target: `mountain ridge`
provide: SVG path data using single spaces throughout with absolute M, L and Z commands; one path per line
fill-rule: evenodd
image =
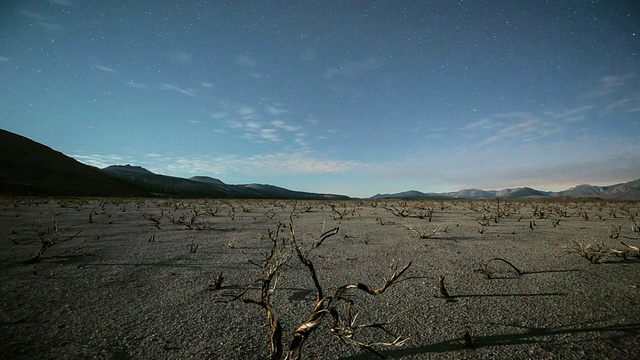
M 154 173 L 140 166 L 127 165 L 114 165 L 101 169 L 82 163 L 58 151 L 20 135 L 0 129 L 0 194 L 9 195 L 106 196 L 161 197 L 264 199 L 336 200 L 349 200 L 350 196 L 335 194 L 325 194 L 296 191 L 268 184 L 249 184 L 229 185 L 218 179 L 207 176 L 194 176 L 188 179 Z M 433 200 L 448 199 L 493 199 L 498 197 L 507 199 L 552 198 L 600 198 L 610 200 L 640 200 L 640 179 L 604 186 L 580 184 L 565 190 L 554 192 L 542 191 L 527 187 L 497 190 L 484 190 L 474 188 L 442 193 L 427 193 L 416 190 L 411 190 L 393 194 L 377 194 L 367 199 L 429 199 Z
M 0 194 L 11 195 L 24 195 L 89 196 L 150 196 L 144 191 L 125 183 L 120 180 L 107 176 L 98 169 L 82 163 L 49 147 L 17 134 L 0 129 Z
M 497 198 L 512 199 L 543 198 L 598 198 L 614 200 L 640 200 L 640 179 L 636 179 L 625 183 L 618 183 L 613 185 L 601 186 L 597 186 L 586 184 L 577 185 L 568 189 L 555 192 L 538 190 L 530 187 L 509 188 L 500 190 L 485 190 L 472 188 L 452 192 L 434 193 L 425 193 L 414 190 L 390 194 L 376 194 L 369 199 L 394 199 L 411 200 L 440 198 L 455 199 L 493 199 Z

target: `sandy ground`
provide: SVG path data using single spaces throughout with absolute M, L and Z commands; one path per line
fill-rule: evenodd
M 640 212 L 639 203 L 502 201 L 490 201 L 404 202 L 400 201 L 298 202 L 293 215 L 297 239 L 306 250 L 324 231 L 337 227 L 340 231 L 308 255 L 327 294 L 342 285 L 358 282 L 377 288 L 389 274 L 389 265 L 413 263 L 401 280 L 376 297 L 359 291 L 350 292 L 359 324 L 388 322 L 388 330 L 409 340 L 401 347 L 373 346 L 388 358 L 407 359 L 608 359 L 640 359 L 640 289 L 640 258 L 610 256 L 597 265 L 575 254 L 561 255 L 572 240 L 601 241 L 607 249 L 628 250 L 619 241 L 639 247 L 640 237 L 633 229 L 630 215 Z M 265 312 L 255 304 L 217 302 L 261 278 L 261 270 L 247 261 L 261 262 L 271 245 L 266 234 L 281 222 L 287 226 L 280 235 L 287 238 L 294 202 L 131 199 L 64 199 L 0 198 L 0 355 L 13 359 L 187 359 L 268 359 L 270 332 Z M 306 268 L 294 256 L 284 268 L 271 299 L 283 326 L 285 342 L 314 309 L 315 288 Z M 329 321 L 311 335 L 303 350 L 305 359 L 374 359 L 373 354 L 341 342 L 328 332 Z M 364 342 L 393 342 L 394 338 L 375 329 L 361 329 L 357 338 Z M 25 264 L 41 249 L 41 238 L 61 241 L 45 251 L 39 262 Z M 506 259 L 523 273 L 519 275 L 503 261 L 490 262 L 491 280 L 478 270 L 495 257 Z M 448 231 L 422 240 L 408 227 L 430 231 L 448 226 Z M 223 289 L 210 290 L 211 279 L 221 271 L 224 277 Z M 443 274 L 449 299 L 439 297 L 438 278 Z M 244 296 L 260 301 L 259 283 Z M 618 240 L 608 237 L 609 225 L 621 228 Z M 465 345 L 464 333 L 469 333 L 473 347 Z M 162 215 L 157 228 L 152 218 Z

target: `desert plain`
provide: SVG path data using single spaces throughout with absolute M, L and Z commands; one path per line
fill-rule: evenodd
M 640 203 L 597 200 L 533 200 L 308 201 L 114 198 L 4 198 L 0 199 L 0 354 L 6 359 L 269 359 L 271 329 L 264 309 L 250 300 L 260 303 L 264 263 L 274 245 L 281 265 L 269 287 L 270 305 L 283 327 L 282 343 L 286 350 L 292 334 L 313 313 L 317 292 L 309 271 L 292 249 L 290 239 L 293 226 L 297 244 L 308 254 L 325 294 L 332 294 L 343 285 L 360 283 L 376 290 L 390 278 L 392 270 L 411 264 L 384 292 L 374 296 L 358 289 L 347 290 L 345 297 L 352 302 L 352 318 L 347 317 L 346 301 L 338 308 L 353 336 L 338 338 L 330 315 L 304 342 L 302 359 L 371 359 L 379 356 L 354 343 L 368 344 L 383 357 L 397 359 L 640 359 L 640 259 L 635 247 L 640 246 L 639 217 Z M 366 324 L 384 324 L 385 333 L 380 327 L 357 327 Z M 317 242 L 330 229 L 337 233 Z M 580 254 L 580 246 L 590 260 Z

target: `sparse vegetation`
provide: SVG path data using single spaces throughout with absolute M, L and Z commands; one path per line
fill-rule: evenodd
M 418 224 L 419 225 L 407 225 L 407 228 L 417 235 L 420 239 L 428 239 L 432 238 L 437 235 L 446 233 L 450 230 L 448 225 L 444 225 L 436 226 L 431 229 L 424 228 L 423 226 Z
M 293 220 L 291 220 L 289 238 L 280 237 L 280 231 L 286 227 L 281 222 L 274 231 L 268 230 L 268 236 L 271 246 L 261 262 L 249 261 L 261 269 L 261 278 L 256 282 L 260 284 L 260 299 L 256 300 L 247 296 L 252 286 L 248 286 L 238 294 L 229 294 L 230 298 L 224 302 L 240 300 L 245 303 L 255 304 L 263 308 L 266 313 L 271 330 L 270 343 L 270 359 L 301 359 L 303 346 L 311 334 L 321 326 L 325 317 L 329 315 L 333 321 L 328 325 L 330 333 L 345 343 L 362 349 L 382 357 L 380 353 L 375 350 L 374 346 L 402 346 L 407 340 L 403 338 L 395 336 L 381 323 L 376 324 L 360 325 L 356 324 L 357 315 L 353 316 L 352 309 L 355 303 L 347 294 L 352 290 L 358 290 L 374 296 L 382 294 L 402 276 L 412 263 L 409 263 L 401 269 L 392 266 L 390 275 L 378 289 L 370 289 L 367 285 L 360 283 L 349 284 L 339 287 L 332 295 L 325 295 L 324 290 L 320 283 L 315 267 L 310 257 L 311 252 L 321 246 L 324 241 L 338 233 L 339 228 L 335 228 L 325 232 L 313 242 L 308 249 L 303 250 L 297 240 Z M 297 258 L 307 269 L 315 287 L 316 295 L 316 300 L 308 319 L 296 328 L 292 335 L 287 348 L 283 348 L 283 329 L 278 315 L 273 306 L 272 297 L 276 294 L 278 281 L 282 278 L 284 267 L 290 262 L 292 249 Z M 388 342 L 375 342 L 371 343 L 360 341 L 357 336 L 361 329 L 376 328 L 381 330 L 385 333 L 393 336 L 393 340 Z
M 595 242 L 584 239 L 577 240 L 571 240 L 570 244 L 564 247 L 565 254 L 576 254 L 588 260 L 594 264 L 598 264 L 602 263 L 610 253 L 609 249 L 607 249 L 602 241 Z
M 36 255 L 25 262 L 28 263 L 35 263 L 39 262 L 46 251 L 55 245 L 72 240 L 81 233 L 81 230 L 69 235 L 68 232 L 73 226 L 65 227 L 67 228 L 60 227 L 56 221 L 54 220 L 51 226 L 44 230 L 39 220 L 37 224 L 36 231 L 41 244 L 39 251 L 35 254 Z
M 212 279 L 208 286 L 209 290 L 218 290 L 222 288 L 224 280 L 223 273 L 221 272 L 215 274 Z
M 605 340 L 610 332 L 575 322 L 579 312 L 587 323 L 591 313 L 574 311 L 576 305 L 597 309 L 605 305 L 611 314 L 607 327 L 635 342 L 633 313 L 640 259 L 637 228 L 639 204 L 604 201 L 531 200 L 379 201 L 374 208 L 369 201 L 197 200 L 181 199 L 70 199 L 37 203 L 37 198 L 0 200 L 0 225 L 4 226 L 2 287 L 7 292 L 0 322 L 6 329 L 23 328 L 39 339 L 50 341 L 65 317 L 65 304 L 78 304 L 68 341 L 84 342 L 96 349 L 104 345 L 82 334 L 98 331 L 108 337 L 118 336 L 110 326 L 83 320 L 112 315 L 126 299 L 112 294 L 132 294 L 142 301 L 131 301 L 131 333 L 153 333 L 156 340 L 130 337 L 122 347 L 129 357 L 222 358 L 321 358 L 430 356 L 463 357 L 473 348 L 473 357 L 489 353 L 508 358 L 512 349 L 526 351 L 539 332 L 550 345 L 567 344 L 565 323 L 575 324 L 576 335 Z M 515 342 L 496 341 L 512 323 L 537 323 L 562 329 L 558 333 L 532 327 L 524 343 L 519 344 L 520 329 L 506 335 Z M 9 331 L 0 336 L 2 344 L 24 344 L 27 349 L 38 349 Z M 608 356 L 626 358 L 628 347 L 605 341 Z M 513 301 L 526 301 L 528 305 L 516 315 L 511 314 Z M 92 251 L 78 254 L 73 240 Z M 349 354 L 337 354 L 346 348 L 343 343 L 357 348 Z M 51 223 L 43 221 L 34 232 L 35 220 L 51 217 Z M 202 343 L 189 341 L 201 335 L 210 337 Z M 150 304 L 164 310 L 159 313 L 146 311 Z M 392 260 L 414 258 L 413 264 Z M 585 222 L 582 214 L 588 213 L 592 220 Z M 164 317 L 168 308 L 176 316 Z M 226 217 L 231 208 L 237 217 Z M 574 254 L 598 265 L 592 266 Z M 592 279 L 602 279 L 595 288 Z M 21 216 L 13 216 L 17 205 Z M 476 307 L 491 302 L 490 307 Z

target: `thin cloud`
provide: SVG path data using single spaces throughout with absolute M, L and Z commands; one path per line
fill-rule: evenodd
M 637 78 L 637 74 L 631 73 L 627 73 L 622 75 L 609 75 L 601 77 L 598 82 L 591 91 L 587 92 L 583 97 L 592 98 L 604 97 L 615 93 L 621 90 L 626 88 L 630 80 Z
M 278 142 L 282 139 L 278 136 L 275 129 L 261 129 L 260 131 L 260 135 L 263 139 L 271 141 Z
M 168 90 L 175 91 L 184 95 L 190 96 L 191 97 L 195 97 L 197 92 L 193 91 L 195 90 L 182 88 L 171 84 L 167 84 L 165 83 L 160 85 L 160 89 L 164 90 Z
M 180 52 L 176 52 L 170 53 L 168 55 L 172 62 L 176 64 L 183 65 L 191 65 L 193 56 L 189 53 L 181 51 Z
M 241 55 L 237 55 L 236 60 L 237 64 L 238 64 L 244 67 L 252 68 L 256 66 L 257 64 L 256 60 L 251 57 L 251 56 L 243 54 L 239 54 Z
M 149 87 L 145 84 L 139 83 L 132 81 L 128 81 L 124 83 L 131 88 L 142 89 L 146 89 Z
M 218 112 L 210 114 L 211 117 L 215 119 L 223 119 L 227 118 L 229 114 L 226 112 Z
M 211 157 L 175 158 L 164 160 L 165 164 L 155 164 L 161 173 L 176 174 L 184 174 L 184 176 L 202 175 L 217 176 L 232 174 L 243 175 L 262 175 L 266 176 L 277 175 L 324 174 L 349 172 L 363 167 L 364 165 L 356 161 L 327 159 L 305 156 L 301 154 L 278 153 L 242 157 L 235 155 L 227 155 Z
M 227 125 L 231 128 L 235 129 L 244 128 L 244 124 L 242 122 L 235 120 L 229 120 L 227 123 Z
M 247 120 L 255 120 L 260 119 L 260 117 L 257 113 L 255 108 L 245 106 L 238 109 L 238 113 L 242 119 Z
M 202 87 L 209 88 L 209 89 L 213 88 L 213 84 L 210 82 L 202 82 L 201 85 Z
M 372 57 L 359 61 L 347 61 L 343 63 L 337 67 L 333 67 L 329 68 L 325 71 L 324 76 L 329 79 L 340 76 L 349 78 L 377 69 L 380 65 L 379 61 Z
M 309 146 L 309 145 L 306 138 L 307 137 L 306 133 L 302 132 L 298 133 L 297 133 L 294 138 L 294 142 L 303 149 L 307 149 Z
M 73 154 L 69 156 L 85 164 L 99 168 L 104 168 L 116 164 L 121 163 L 126 159 L 121 156 L 113 154 L 104 155 L 94 154 L 85 155 L 77 154 Z
M 0 62 L 8 62 L 12 59 L 10 57 L 2 56 L 0 56 Z
M 98 64 L 94 64 L 93 67 L 98 70 L 106 72 L 115 73 L 118 71 L 114 69 L 109 67 Z
M 489 117 L 488 117 L 470 123 L 462 127 L 464 128 L 461 129 L 468 130 L 473 130 L 477 129 L 484 130 L 489 130 L 493 128 L 498 127 L 502 125 L 502 122 L 496 120 L 496 119 Z
M 281 120 L 275 120 L 271 122 L 271 125 L 275 126 L 277 128 L 288 131 L 296 131 L 299 129 L 298 128 L 287 124 L 287 123 Z
M 279 115 L 287 112 L 287 111 L 277 106 L 269 106 L 266 108 L 266 112 L 270 115 Z
M 585 105 L 558 112 L 548 112 L 544 114 L 550 118 L 568 122 L 576 122 L 584 120 L 586 118 L 586 114 L 592 109 L 596 107 L 592 105 Z
M 57 24 L 52 23 L 50 18 L 43 15 L 35 12 L 24 10 L 23 9 L 22 14 L 31 20 L 35 24 L 39 26 L 43 29 L 48 32 L 54 32 L 62 29 L 62 26 Z
M 503 113 L 495 114 L 490 117 L 473 122 L 464 126 L 462 130 L 471 131 L 491 132 L 492 134 L 479 143 L 481 145 L 487 145 L 498 142 L 508 140 L 530 141 L 561 132 L 563 128 L 555 123 L 558 121 L 545 121 L 531 114 L 523 112 L 509 112 Z
M 309 49 L 304 49 L 301 53 L 299 57 L 300 61 L 308 62 L 309 61 L 315 60 L 316 56 L 315 52 L 313 50 Z
M 57 5 L 63 6 L 65 7 L 69 7 L 73 6 L 73 1 L 71 0 L 50 0 L 50 3 Z
M 260 130 L 262 127 L 259 123 L 255 122 L 247 122 L 245 125 L 246 128 L 253 130 Z
M 616 112 L 632 113 L 640 111 L 640 93 L 637 93 L 629 97 L 622 98 L 613 102 L 608 105 L 602 115 L 607 115 Z
M 480 143 L 484 145 L 500 141 L 508 140 L 509 139 L 523 141 L 529 141 L 556 133 L 560 131 L 560 129 L 550 124 L 542 122 L 534 118 L 526 118 L 514 124 L 502 128 L 492 135 Z

